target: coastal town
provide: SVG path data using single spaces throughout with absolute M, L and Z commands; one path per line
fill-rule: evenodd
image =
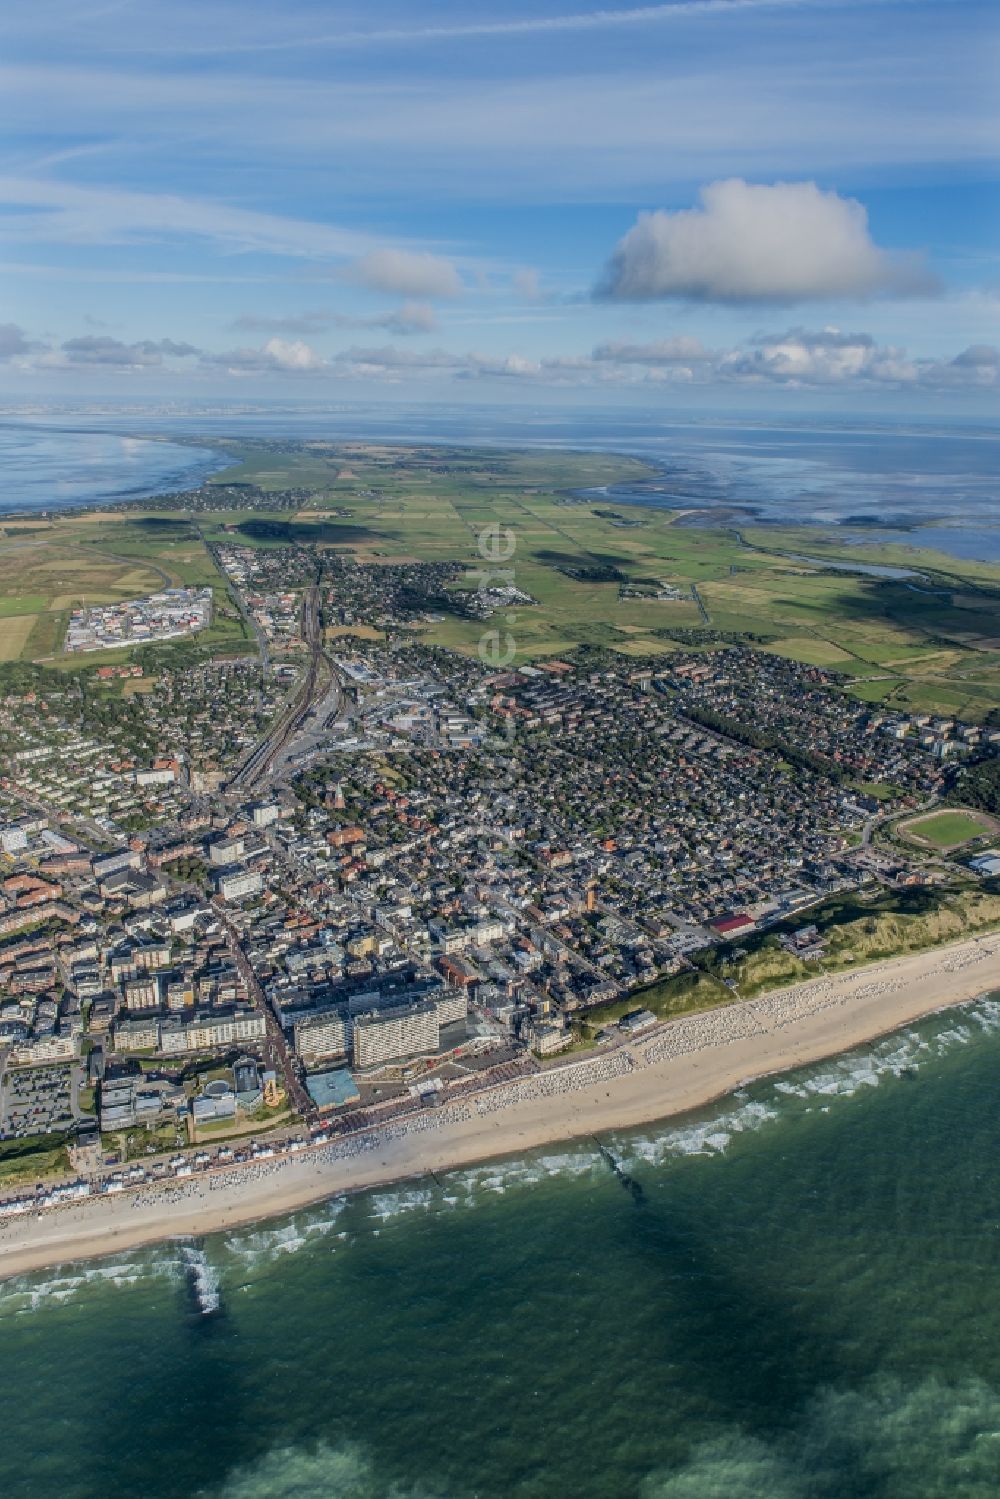
M 218 0 L 16 0 L 4 7 L 0 441 L 0 1322 L 5 1353 L 0 1499 L 1000 1499 L 1000 858 L 1000 301 L 995 0 Z
M 258 657 L 202 657 L 173 669 L 125 662 L 66 677 L 40 671 L 0 701 L 0 1058 L 0 1141 L 33 1165 L 41 1140 L 53 1165 L 45 1180 L 0 1184 L 0 1213 L 8 1216 L 344 1141 L 551 1088 L 636 1066 L 634 1045 L 653 1046 L 691 987 L 715 986 L 715 1004 L 753 1000 L 755 964 L 780 962 L 780 982 L 808 985 L 839 956 L 823 914 L 839 901 L 862 911 L 960 878 L 985 893 L 996 874 L 995 822 L 983 813 L 954 848 L 921 846 L 920 827 L 942 807 L 956 766 L 1000 751 L 1000 728 L 867 705 L 841 692 L 836 672 L 726 641 L 641 664 L 601 650 L 501 667 L 420 643 L 420 625 L 444 606 L 487 621 L 493 605 L 472 606 L 458 569 L 447 565 L 359 565 L 301 548 L 231 546 L 218 549 L 227 587 L 253 627 Z M 166 630 L 181 603 L 165 597 L 119 607 L 128 632 Z M 116 630 L 112 611 L 69 623 L 75 651 L 83 630 Z M 905 835 L 877 836 L 891 818 Z

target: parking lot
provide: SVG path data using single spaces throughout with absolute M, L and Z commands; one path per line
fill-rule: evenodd
M 73 1123 L 71 1067 L 66 1066 L 44 1066 L 6 1071 L 0 1086 L 0 1138 L 18 1138 L 67 1130 Z

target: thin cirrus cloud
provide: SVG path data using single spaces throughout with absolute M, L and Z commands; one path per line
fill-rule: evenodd
M 147 242 L 152 238 L 170 240 L 182 235 L 214 241 L 227 249 L 324 260 L 378 253 L 371 236 L 335 225 L 236 207 L 215 201 L 167 193 L 144 193 L 121 189 L 80 186 L 47 178 L 38 180 L 0 176 L 0 206 L 6 208 L 5 234 L 8 239 L 83 244 Z
M 672 22 L 705 18 L 713 21 L 750 12 L 807 10 L 821 11 L 848 6 L 857 0 L 676 0 L 672 3 L 581 11 L 546 16 L 542 15 L 405 27 L 382 27 L 366 31 L 346 29 L 291 36 L 286 34 L 251 40 L 228 40 L 224 47 L 229 52 L 292 51 L 308 47 L 342 48 L 485 40 L 596 31 L 627 27 L 658 26 Z M 220 43 L 170 47 L 172 51 L 215 52 L 224 45 Z
M 712 183 L 701 190 L 697 208 L 643 213 L 616 247 L 594 294 L 601 299 L 631 301 L 675 299 L 710 303 L 788 303 L 842 297 L 858 298 L 935 292 L 939 285 L 918 256 L 893 254 L 877 247 L 870 234 L 866 210 L 858 201 L 819 188 L 814 182 L 779 182 L 768 186 L 734 178 Z

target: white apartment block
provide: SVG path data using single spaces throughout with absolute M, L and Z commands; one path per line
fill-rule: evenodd
M 356 1017 L 354 1024 L 353 1049 L 355 1065 L 363 1070 L 386 1062 L 434 1052 L 438 1048 L 440 1031 L 437 1006 L 433 1002 L 383 1011 L 376 1011 Z

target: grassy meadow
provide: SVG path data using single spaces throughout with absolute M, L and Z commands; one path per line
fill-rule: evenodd
M 129 649 L 64 655 L 62 647 L 69 615 L 74 608 L 145 596 L 167 586 L 212 586 L 215 594 L 215 621 L 200 639 L 220 650 L 251 648 L 197 528 L 178 512 L 112 510 L 69 513 L 26 528 L 19 522 L 0 523 L 0 661 L 31 660 L 67 667 L 98 659 L 108 665 L 129 659 Z
M 234 464 L 209 482 L 219 491 L 220 507 L 191 517 L 169 508 L 81 513 L 0 529 L 0 660 L 49 659 L 59 663 L 68 610 L 83 601 L 132 597 L 169 583 L 213 585 L 218 615 L 208 643 L 221 650 L 251 649 L 202 540 L 280 546 L 282 534 L 371 563 L 456 560 L 468 568 L 459 586 L 475 587 L 483 577 L 479 535 L 488 524 L 510 528 L 513 550 L 503 576 L 538 602 L 494 614 L 489 626 L 513 637 L 520 660 L 565 654 L 586 643 L 641 661 L 710 641 L 687 632 L 752 639 L 765 650 L 844 673 L 854 696 L 892 708 L 985 719 L 1000 701 L 1000 569 L 896 544 L 865 547 L 865 560 L 915 569 L 914 578 L 884 579 L 824 569 L 823 563 L 857 560 L 858 553 L 831 531 L 753 527 L 741 533 L 690 526 L 678 512 L 617 503 L 580 490 L 650 478 L 650 470 L 638 460 L 612 455 L 318 443 L 278 446 L 226 443 Z M 448 614 L 423 629 L 426 642 L 474 654 L 484 632 L 483 623 Z M 225 508 L 233 484 L 252 484 L 276 497 L 274 510 Z M 244 529 L 263 520 L 281 523 L 277 537 Z M 663 586 L 676 591 L 674 599 L 653 596 Z M 623 583 L 644 596 L 622 596 Z M 302 503 L 289 509 L 289 490 Z

